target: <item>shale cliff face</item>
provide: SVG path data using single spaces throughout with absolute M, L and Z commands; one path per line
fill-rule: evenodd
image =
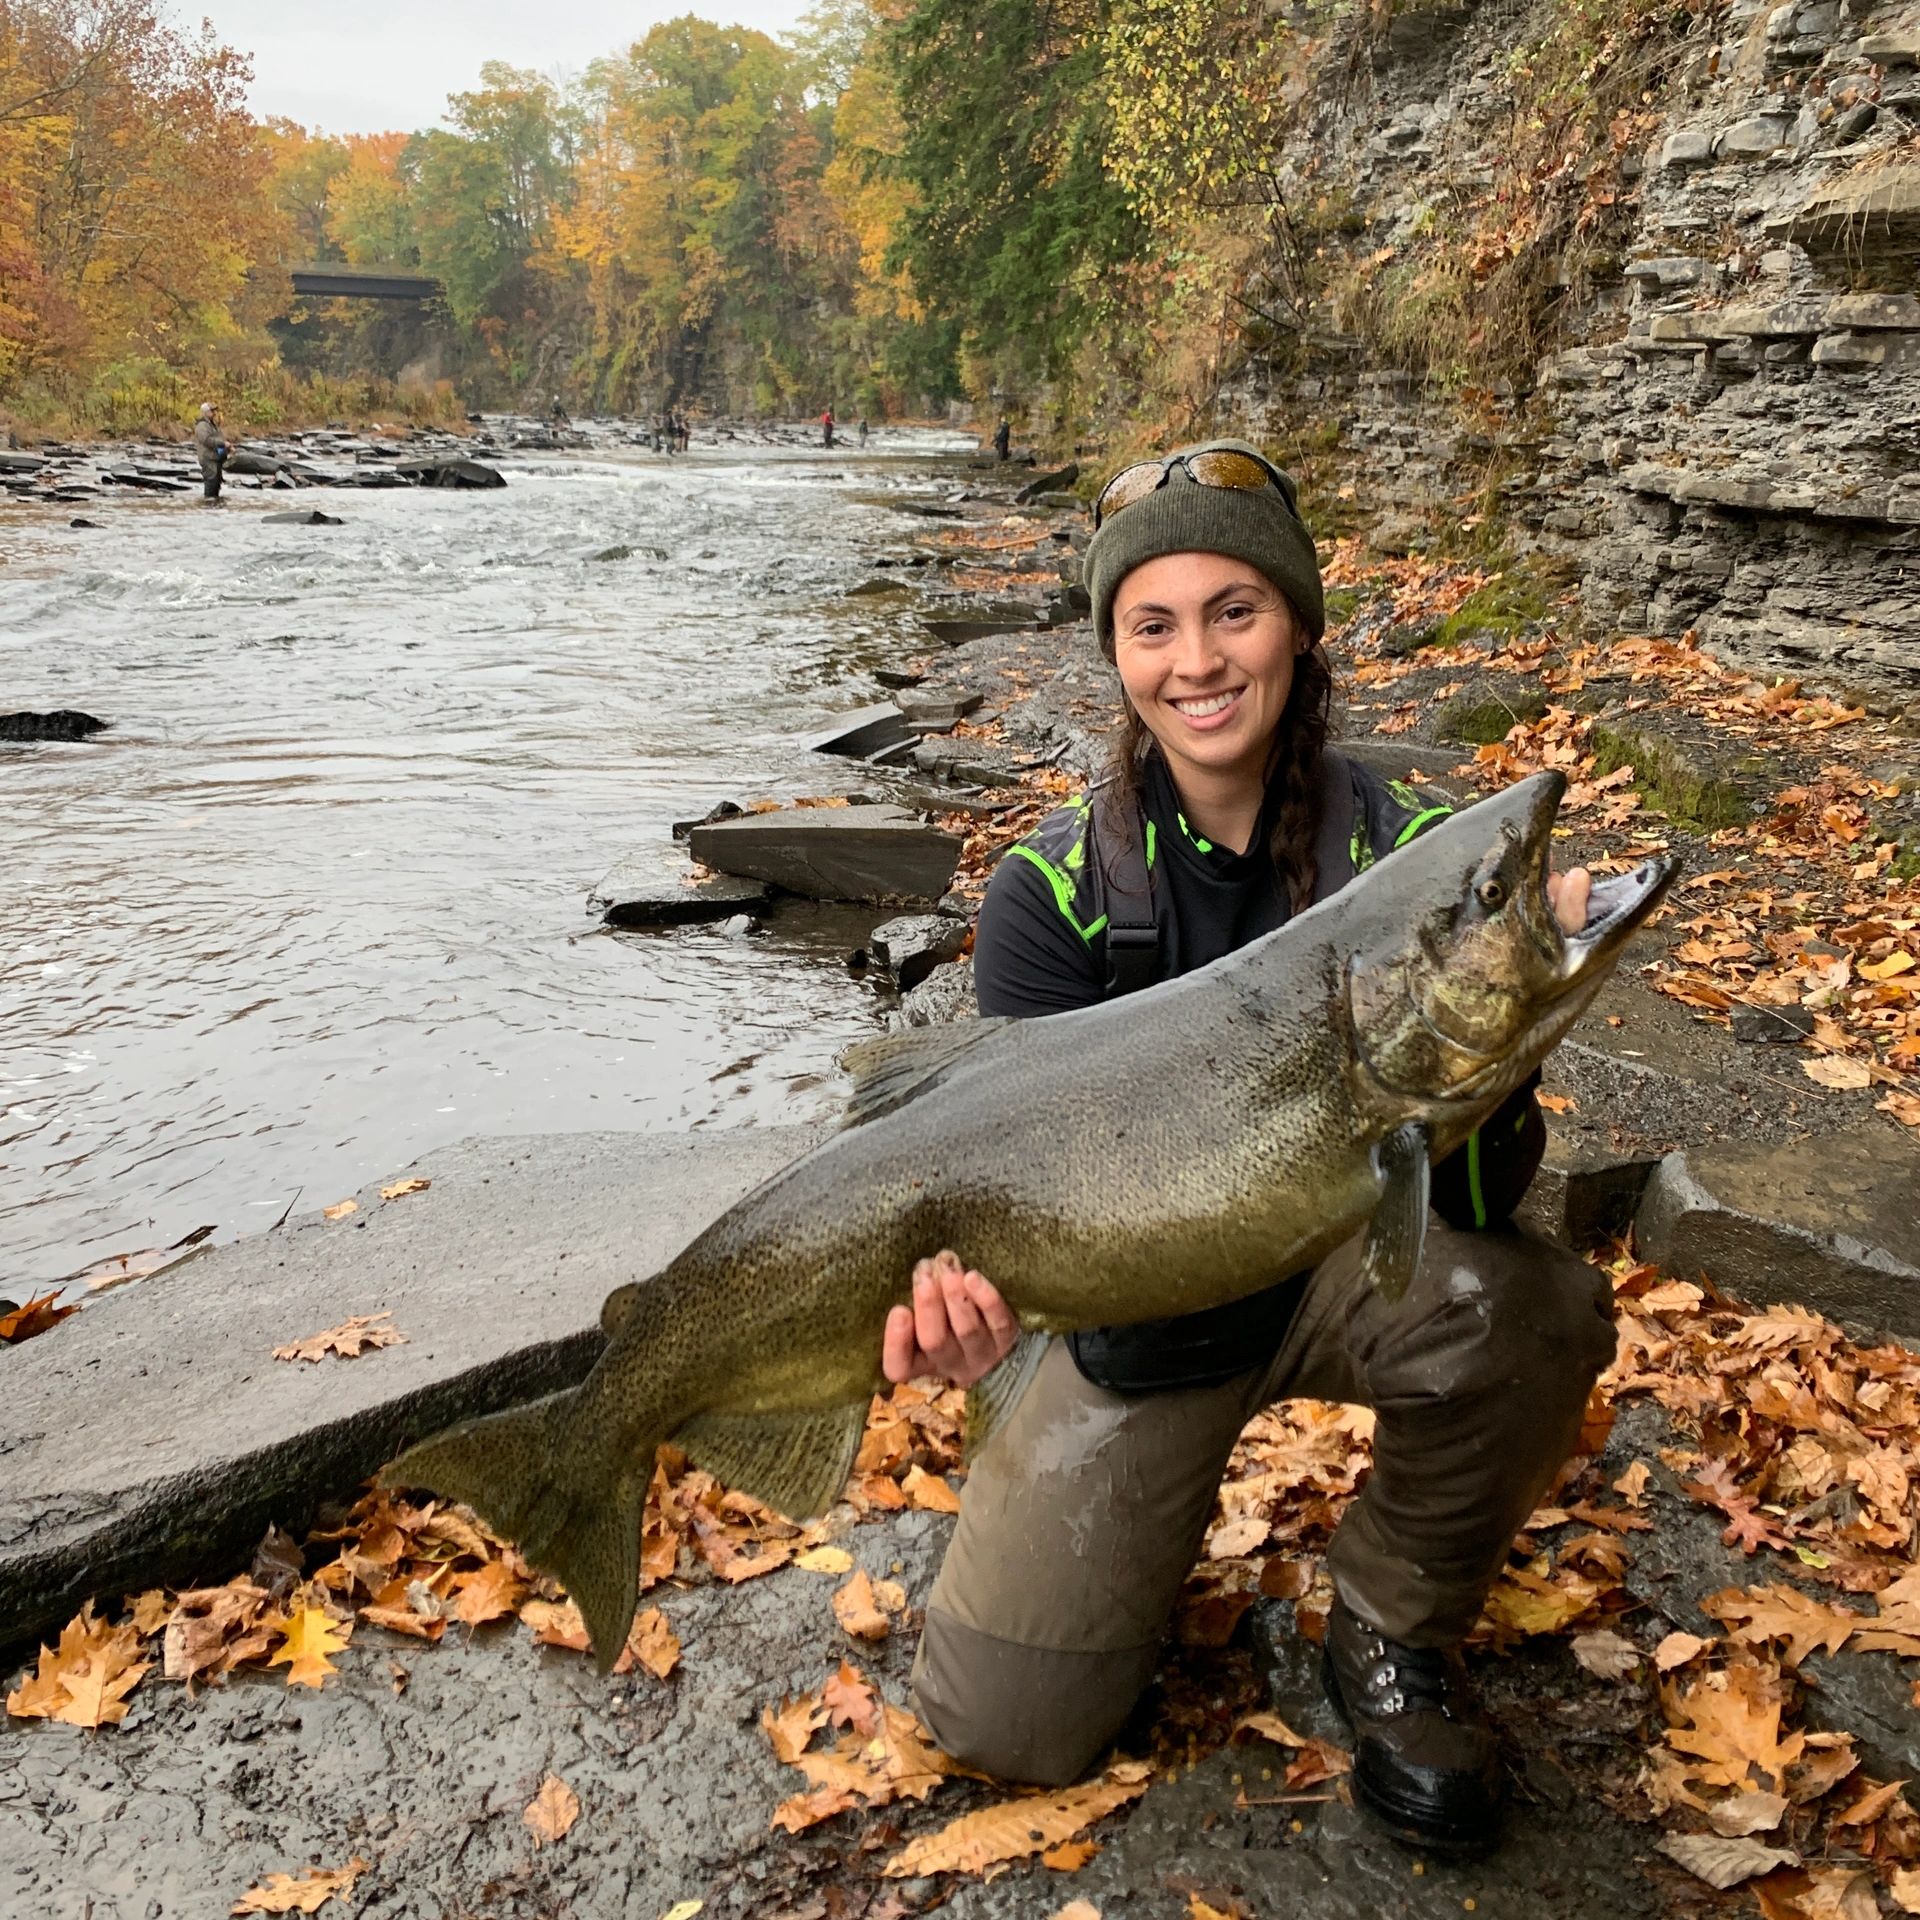
M 1542 263 L 1543 354 L 1528 373 L 1474 390 L 1472 369 L 1418 366 L 1402 313 L 1395 356 L 1379 350 L 1395 330 L 1332 327 L 1324 261 L 1297 352 L 1250 361 L 1230 388 L 1227 411 L 1281 442 L 1310 417 L 1358 463 L 1357 499 L 1390 519 L 1459 508 L 1477 483 L 1520 529 L 1578 562 L 1589 611 L 1620 630 L 1698 636 L 1724 656 L 1768 674 L 1810 674 L 1902 704 L 1920 692 L 1920 6 L 1866 7 L 1853 0 L 1734 0 L 1723 8 L 1677 9 L 1633 50 L 1643 64 L 1611 118 L 1612 143 L 1591 140 L 1565 164 L 1598 180 L 1589 211 L 1548 237 L 1557 256 Z M 1284 177 L 1304 205 L 1339 194 L 1345 272 L 1424 260 L 1397 284 L 1411 298 L 1446 270 L 1444 232 L 1497 200 L 1530 52 L 1578 0 L 1491 7 L 1448 15 L 1401 13 L 1386 29 L 1329 34 L 1308 82 Z

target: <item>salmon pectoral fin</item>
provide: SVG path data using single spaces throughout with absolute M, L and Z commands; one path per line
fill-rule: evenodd
M 1379 1183 L 1379 1196 L 1368 1229 L 1361 1262 L 1363 1275 L 1388 1301 L 1398 1302 L 1407 1292 L 1423 1254 L 1431 1187 L 1429 1140 L 1425 1126 L 1409 1121 L 1390 1132 L 1373 1150 L 1374 1169 Z
M 1045 1332 L 1025 1332 L 1006 1357 L 968 1391 L 966 1400 L 965 1457 L 971 1463 L 997 1427 L 1002 1423 L 1024 1392 L 1053 1338 Z
M 609 1671 L 625 1643 L 638 1598 L 639 1536 L 654 1447 L 643 1448 L 644 1468 L 617 1474 L 609 1483 L 582 1480 L 567 1470 L 578 1451 L 566 1439 L 575 1393 L 568 1391 L 448 1429 L 411 1448 L 382 1471 L 382 1484 L 423 1489 L 471 1505 L 496 1532 L 513 1541 L 532 1564 L 557 1576 L 581 1609 L 601 1672 Z
M 697 1465 L 728 1487 L 747 1494 L 790 1519 L 803 1522 L 827 1510 L 845 1486 L 864 1431 L 868 1403 L 864 1400 L 853 1404 L 793 1414 L 755 1414 L 701 1413 L 671 1436 Z

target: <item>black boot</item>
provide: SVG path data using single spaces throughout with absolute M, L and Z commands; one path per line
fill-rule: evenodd
M 1458 1651 L 1409 1647 L 1387 1639 L 1336 1599 L 1327 1622 L 1322 1676 L 1330 1701 L 1351 1725 L 1355 1743 L 1353 1779 L 1360 1801 L 1405 1841 L 1443 1853 L 1474 1854 L 1491 1846 L 1498 1832 L 1500 1786 L 1493 1737 L 1476 1710 Z

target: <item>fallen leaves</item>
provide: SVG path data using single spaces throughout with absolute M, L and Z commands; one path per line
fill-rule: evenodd
M 327 1679 L 338 1675 L 330 1657 L 344 1650 L 353 1630 L 350 1622 L 338 1622 L 319 1607 L 304 1607 L 295 1612 L 286 1623 L 281 1643 L 268 1662 L 269 1666 L 288 1665 L 287 1684 L 321 1688 Z
M 536 1849 L 555 1843 L 564 1838 L 579 1818 L 581 1807 L 577 1794 L 559 1777 L 549 1772 L 532 1800 L 523 1811 L 522 1820 L 532 1835 Z
M 430 1179 L 416 1176 L 403 1179 L 380 1187 L 379 1193 L 382 1200 L 390 1201 L 412 1194 L 428 1190 L 432 1184 Z
M 1786 1664 L 1797 1668 L 1813 1650 L 1837 1651 L 1860 1625 L 1862 1617 L 1853 1611 L 1816 1602 L 1792 1587 L 1776 1584 L 1755 1590 L 1729 1589 L 1708 1597 L 1701 1604 L 1704 1613 L 1731 1626 L 1733 1639 L 1749 1646 L 1784 1641 Z
M 45 1718 L 88 1729 L 121 1723 L 127 1710 L 127 1696 L 152 1664 L 140 1659 L 140 1634 L 131 1624 L 116 1627 L 95 1618 L 90 1600 L 64 1629 L 56 1648 L 41 1647 L 37 1670 L 6 1698 L 7 1712 L 16 1718 Z
M 923 1801 L 948 1777 L 982 1778 L 935 1747 L 914 1716 L 878 1697 L 856 1668 L 843 1661 L 821 1691 L 762 1710 L 762 1725 L 778 1758 L 801 1771 L 810 1783 L 809 1790 L 791 1797 L 776 1809 L 769 1823 L 777 1829 L 796 1834 L 855 1806 L 882 1807 L 902 1800 Z M 813 1740 L 832 1724 L 848 1728 L 828 1748 L 814 1749 Z
M 329 1870 L 310 1868 L 298 1877 L 283 1873 L 271 1874 L 262 1885 L 252 1888 L 229 1910 L 232 1916 L 293 1913 L 312 1914 L 333 1898 L 345 1900 L 370 1863 L 356 1856 L 343 1867 Z
M 968 1813 L 935 1832 L 916 1838 L 885 1863 L 881 1871 L 888 1878 L 907 1878 L 942 1873 L 978 1873 L 1003 1862 L 1029 1857 L 1067 1840 L 1145 1792 L 1151 1771 L 1142 1764 L 1121 1762 L 1098 1781 L 1054 1793 L 1023 1797 Z
M 1783 1694 L 1765 1668 L 1749 1661 L 1703 1676 L 1684 1688 L 1662 1690 L 1669 1724 L 1663 1736 L 1670 1747 L 1689 1758 L 1687 1770 L 1700 1784 L 1741 1788 L 1756 1784 L 1750 1776 L 1757 1771 L 1773 1789 L 1780 1790 L 1789 1769 L 1807 1747 L 1806 1734 L 1782 1731 Z
M 306 1361 L 317 1364 L 331 1354 L 346 1358 L 357 1358 L 364 1352 L 406 1343 L 407 1336 L 391 1326 L 382 1323 L 392 1321 L 391 1309 L 367 1316 L 354 1316 L 337 1326 L 273 1350 L 273 1358 L 280 1362 Z

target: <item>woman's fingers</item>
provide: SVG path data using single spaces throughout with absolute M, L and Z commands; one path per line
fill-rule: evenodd
M 924 1360 L 915 1340 L 915 1320 L 913 1311 L 903 1305 L 889 1309 L 883 1336 L 883 1375 L 892 1384 L 903 1384 L 925 1371 Z
M 1018 1323 L 997 1290 L 979 1272 L 967 1269 L 949 1249 L 919 1262 L 914 1269 L 912 1305 L 890 1309 L 883 1337 L 883 1374 L 894 1383 L 931 1373 L 961 1387 L 971 1386 L 1004 1358 L 1018 1340 Z

